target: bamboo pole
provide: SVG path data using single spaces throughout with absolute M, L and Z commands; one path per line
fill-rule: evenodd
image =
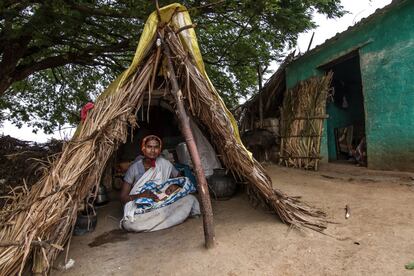
M 263 126 L 263 107 L 262 90 L 262 69 L 259 63 L 258 62 L 257 68 L 258 80 L 259 92 L 258 90 L 259 98 L 259 120 L 260 128 L 264 127 Z
M 185 139 L 195 170 L 201 202 L 201 207 L 203 215 L 203 221 L 205 241 L 205 246 L 211 249 L 214 245 L 215 236 L 214 231 L 213 216 L 210 198 L 209 195 L 207 183 L 195 142 L 189 123 L 189 118 L 184 107 L 183 100 L 183 95 L 178 85 L 174 68 L 171 60 L 171 56 L 169 46 L 164 43 L 164 52 L 167 58 L 168 68 L 172 85 L 172 93 L 176 102 L 176 108 L 178 117 L 181 127 L 181 131 Z

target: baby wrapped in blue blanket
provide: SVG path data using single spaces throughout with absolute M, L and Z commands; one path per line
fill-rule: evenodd
M 195 185 L 186 177 L 179 177 L 177 178 L 169 179 L 162 183 L 163 184 L 158 184 L 152 181 L 148 181 L 141 187 L 138 193 L 149 192 L 157 196 L 158 200 L 148 197 L 138 198 L 134 201 L 137 207 L 134 214 L 141 214 L 149 211 L 155 209 L 163 207 L 173 203 L 191 193 L 194 193 L 196 190 Z

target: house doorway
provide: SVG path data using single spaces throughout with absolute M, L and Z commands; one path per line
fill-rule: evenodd
M 364 100 L 360 64 L 359 55 L 358 51 L 354 51 L 321 67 L 326 72 L 333 71 L 333 79 L 331 84 L 332 90 L 332 96 L 327 103 L 327 113 L 329 116 L 327 123 L 328 149 L 329 161 L 338 161 L 350 163 L 355 163 L 366 166 L 367 164 L 365 122 Z

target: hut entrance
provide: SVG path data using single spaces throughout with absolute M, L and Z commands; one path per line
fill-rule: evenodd
M 366 166 L 365 116 L 359 56 L 358 51 L 354 51 L 322 67 L 324 70 L 333 72 L 332 90 L 332 99 L 327 106 L 327 113 L 329 117 L 327 125 L 329 161 L 351 161 L 350 163 L 356 162 Z
M 112 174 L 112 168 L 116 168 L 112 180 L 107 180 L 116 191 L 121 188 L 123 176 L 130 165 L 136 160 L 142 158 L 141 143 L 143 138 L 148 135 L 155 135 L 161 138 L 162 142 L 162 150 L 161 155 L 172 163 L 182 173 L 180 174 L 187 177 L 194 183 L 196 183 L 196 178 L 193 169 L 193 165 L 184 138 L 181 134 L 177 117 L 168 103 L 158 99 L 156 105 L 152 105 L 148 112 L 148 105 L 144 104 L 137 113 L 137 122 L 138 126 L 134 132 L 128 134 L 127 142 L 121 145 L 113 159 L 113 163 L 107 169 L 107 174 Z M 222 169 L 221 163 L 214 149 L 209 140 L 210 137 L 206 136 L 201 130 L 194 118 L 190 118 L 190 127 L 193 133 L 196 145 L 201 158 L 201 162 L 205 175 L 209 179 L 215 173 L 215 169 Z

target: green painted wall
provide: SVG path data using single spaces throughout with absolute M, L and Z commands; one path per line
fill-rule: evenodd
M 291 88 L 296 85 L 298 81 L 323 73 L 318 67 L 359 48 L 359 53 L 363 91 L 365 115 L 365 125 L 367 138 L 368 164 L 369 168 L 414 171 L 414 1 L 401 1 L 393 7 L 351 30 L 340 35 L 337 39 L 329 41 L 322 46 L 293 62 L 286 68 L 286 77 L 287 87 Z M 325 125 L 324 137 L 322 139 L 321 154 L 328 160 L 328 135 L 327 131 L 330 123 L 329 118 Z

